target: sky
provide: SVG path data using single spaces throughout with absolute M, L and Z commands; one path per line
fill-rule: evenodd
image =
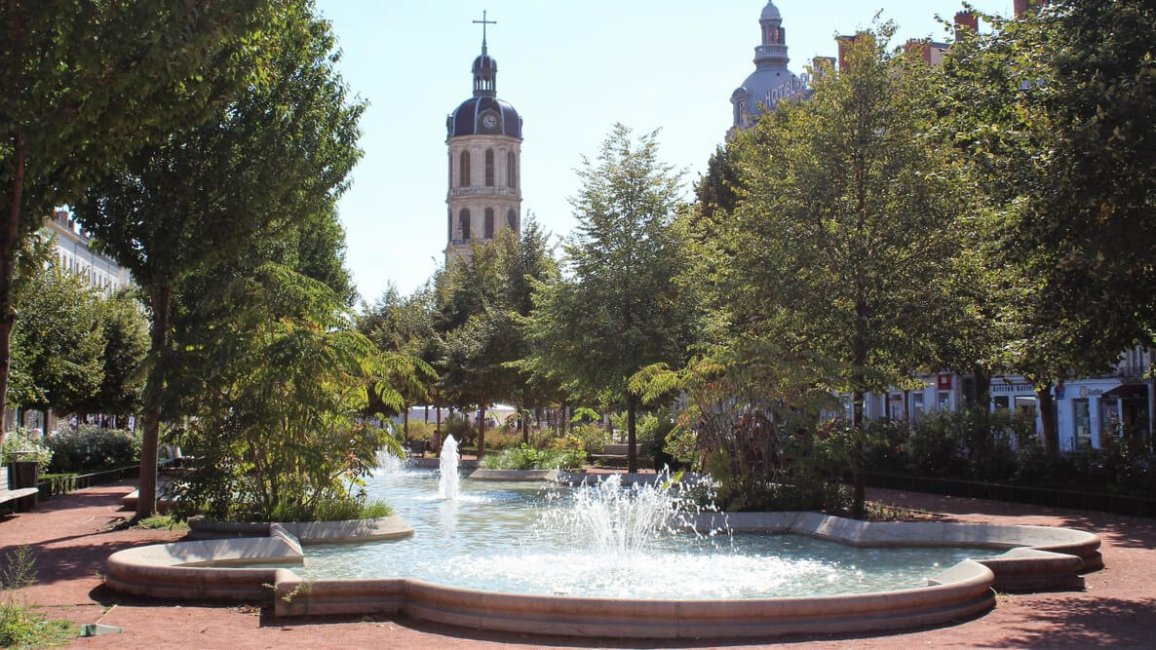
M 446 116 L 472 95 L 471 64 L 481 49 L 483 13 L 497 24 L 487 26 L 488 53 L 498 61 L 497 96 L 511 103 L 523 118 L 522 168 L 523 220 L 530 214 L 557 239 L 568 235 L 576 224 L 568 199 L 578 192 L 577 174 L 584 156 L 593 158 L 615 122 L 631 127 L 637 135 L 659 130 L 660 158 L 683 172 L 686 198 L 731 124 L 731 94 L 753 70 L 754 47 L 760 43 L 759 19 L 765 0 L 374 0 L 317 0 L 318 11 L 332 23 L 343 56 L 337 68 L 353 94 L 369 103 L 361 122 L 363 156 L 337 209 L 347 234 L 346 262 L 363 299 L 372 303 L 392 284 L 407 295 L 425 283 L 444 260 L 447 185 Z M 799 73 L 814 56 L 835 56 L 834 37 L 870 26 L 877 12 L 898 25 L 894 45 L 919 37 L 948 40 L 937 15 L 948 20 L 963 6 L 961 0 L 774 0 L 782 15 L 793 72 Z M 1012 0 L 972 0 L 979 11 L 1009 15 Z

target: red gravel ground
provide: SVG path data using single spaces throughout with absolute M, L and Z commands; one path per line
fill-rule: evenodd
M 889 648 L 908 647 L 1156 647 L 1156 520 L 882 490 L 871 491 L 871 499 L 946 514 L 951 520 L 1067 526 L 1100 533 L 1106 569 L 1087 575 L 1087 591 L 999 596 L 997 608 L 982 616 L 946 627 L 880 636 L 841 638 L 796 638 L 737 643 L 690 642 L 657 644 L 625 640 L 577 641 L 572 639 L 501 635 L 388 619 L 277 621 L 259 607 L 193 606 L 141 601 L 110 593 L 101 586 L 100 572 L 109 553 L 135 545 L 175 540 L 180 533 L 134 529 L 112 530 L 131 514 L 119 508 L 119 499 L 133 488 L 124 484 L 89 489 L 42 502 L 34 512 L 0 517 L 0 555 L 20 545 L 31 545 L 38 559 L 38 584 L 17 592 L 15 597 L 39 608 L 50 617 L 120 627 L 123 632 L 75 640 L 73 648 L 261 648 L 286 647 L 345 648 L 720 647 L 765 647 L 773 643 L 820 647 Z

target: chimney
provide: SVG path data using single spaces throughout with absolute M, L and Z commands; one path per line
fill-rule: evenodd
M 858 39 L 859 35 L 850 36 L 846 35 L 836 36 L 838 51 L 838 68 L 841 72 L 847 69 L 847 58 L 853 45 Z
M 954 19 L 955 31 L 955 36 L 956 40 L 960 40 L 962 35 L 962 29 L 969 29 L 974 33 L 978 33 L 978 17 L 973 13 L 969 11 L 956 12 Z
M 828 57 L 818 56 L 813 58 L 812 63 L 813 73 L 816 77 L 823 76 L 832 72 L 836 69 L 837 61 L 835 57 Z
M 1014 15 L 1016 19 L 1022 19 L 1025 17 L 1029 10 L 1035 10 L 1050 3 L 1050 0 L 1014 0 Z
M 925 39 L 909 39 L 904 46 L 905 53 L 919 57 L 926 63 L 931 64 L 932 61 L 930 43 Z

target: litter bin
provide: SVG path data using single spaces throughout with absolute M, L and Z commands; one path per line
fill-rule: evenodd
M 13 489 L 38 487 L 39 479 L 39 464 L 35 462 L 20 460 L 21 453 L 17 452 L 11 455 L 13 460 L 10 464 L 10 479 Z M 38 501 L 38 492 L 15 500 L 15 511 L 20 512 L 29 512 L 36 508 Z

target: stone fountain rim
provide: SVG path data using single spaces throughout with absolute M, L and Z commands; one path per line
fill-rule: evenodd
M 995 605 L 993 590 L 1083 589 L 1082 572 L 1103 568 L 1098 535 L 1073 529 L 1023 525 L 940 522 L 864 522 L 815 513 L 707 513 L 698 524 L 708 528 L 724 516 L 736 531 L 794 532 L 858 546 L 966 546 L 1010 548 L 1004 555 L 979 561 L 965 560 L 931 578 L 927 587 L 865 594 L 733 600 L 640 600 L 511 594 L 447 586 L 406 578 L 304 581 L 289 568 L 233 568 L 237 564 L 301 564 L 305 556 L 292 525 L 270 524 L 269 536 L 178 542 L 121 550 L 108 558 L 105 582 L 113 591 L 165 599 L 204 601 L 256 601 L 273 605 L 276 616 L 402 614 L 414 619 L 486 630 L 586 637 L 671 638 L 745 638 L 797 634 L 863 633 L 946 623 L 985 612 Z M 314 543 L 331 543 L 337 540 L 318 536 L 317 523 L 296 529 Z M 327 522 L 328 535 L 340 535 L 346 522 Z M 413 531 L 396 515 L 390 526 Z

